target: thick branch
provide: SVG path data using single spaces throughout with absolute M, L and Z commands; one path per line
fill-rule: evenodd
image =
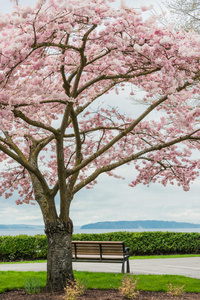
M 35 164 L 34 165 L 34 166 L 30 163 L 17 146 L 18 145 L 15 145 L 11 138 L 6 133 L 7 139 L 8 140 L 6 140 L 1 137 L 0 136 L 0 141 L 1 141 L 11 148 L 9 149 L 5 146 L 1 144 L 0 145 L 0 150 L 17 162 L 29 172 L 35 175 L 40 182 L 44 189 L 49 191 L 48 185 L 47 184 L 43 176 Z M 9 150 L 12 149 L 13 151 Z
M 71 113 L 71 117 L 74 130 L 75 137 L 76 141 L 76 162 L 75 166 L 78 166 L 81 162 L 83 158 L 82 157 L 81 149 L 82 145 L 80 135 L 77 119 L 75 112 L 74 111 L 72 107 Z M 70 189 L 73 189 L 73 187 L 77 179 L 79 172 L 78 170 L 77 172 L 73 174 L 69 180 L 69 181 L 68 185 Z
M 74 132 L 76 140 L 76 165 L 79 165 L 82 160 L 81 147 L 82 145 L 81 141 L 79 128 L 76 115 L 72 107 L 71 114 L 72 122 L 74 130 Z
M 80 49 L 80 60 L 81 58 L 80 64 L 77 70 L 77 73 L 73 87 L 72 96 L 73 97 L 75 98 L 77 95 L 77 90 L 82 73 L 84 68 L 86 64 L 86 57 L 84 55 L 85 48 L 87 40 L 87 39 L 89 35 L 97 26 L 98 25 L 93 25 L 84 35 L 82 39 L 83 41 L 82 45 Z
M 32 126 L 41 128 L 51 132 L 55 134 L 55 135 L 58 134 L 57 130 L 54 128 L 53 127 L 44 125 L 42 122 L 40 122 L 32 120 L 25 115 L 25 114 L 18 110 L 14 109 L 13 112 L 15 117 L 18 117 L 23 120 L 30 125 L 32 125 Z
M 34 150 L 32 152 L 32 156 L 36 157 L 44 147 L 50 143 L 55 137 L 55 135 L 52 135 L 39 141 L 36 141 L 37 145 L 36 145 Z
M 65 90 L 66 94 L 70 97 L 70 85 L 67 79 L 66 80 L 64 65 L 62 65 L 60 71 L 61 69 L 61 73 L 63 81 L 63 87 Z
M 79 48 L 77 48 L 71 45 L 67 45 L 59 43 L 59 44 L 51 42 L 42 42 L 44 43 L 39 43 L 36 45 L 32 45 L 33 50 L 38 49 L 44 47 L 52 47 L 59 48 L 63 50 L 70 49 L 72 49 L 78 52 L 80 51 Z
M 7 139 L 2 139 L 4 138 L 0 137 L 0 141 L 1 141 L 7 145 L 8 146 L 17 154 L 20 159 L 22 159 L 22 161 L 27 161 L 26 157 L 24 155 L 21 151 L 13 141 L 11 137 L 8 133 L 9 132 L 4 132 L 4 134 L 6 138 Z
M 62 121 L 60 128 L 60 130 L 59 130 L 61 135 L 63 136 L 66 129 L 69 123 L 70 113 L 71 115 L 71 110 L 73 106 L 73 103 L 69 102 L 68 102 L 66 107 L 64 115 Z
M 35 174 L 36 174 L 36 170 L 33 166 L 32 167 L 29 163 L 27 159 L 22 159 L 24 158 L 20 157 L 16 154 L 10 150 L 5 146 L 1 144 L 0 145 L 0 150 L 13 159 L 29 171 Z M 2 137 L 1 140 L 2 142 Z
M 66 107 L 61 126 L 59 130 L 59 135 L 56 136 L 57 165 L 58 169 L 58 182 L 56 186 L 57 189 L 59 185 L 60 193 L 60 217 L 63 222 L 65 222 L 68 220 L 70 203 L 69 201 L 70 197 L 70 191 L 67 189 L 66 180 L 65 162 L 64 155 L 64 141 L 63 137 L 68 124 L 72 108 L 73 108 L 73 103 L 67 103 L 67 107 Z M 56 191 L 55 187 L 51 192 L 52 196 Z

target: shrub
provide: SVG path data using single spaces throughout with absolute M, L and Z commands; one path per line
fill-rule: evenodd
M 191 233 L 161 232 L 117 232 L 101 234 L 79 234 L 73 235 L 72 239 L 74 240 L 107 241 L 124 241 L 126 247 L 129 247 L 130 255 L 148 255 L 181 254 L 196 254 L 200 253 L 200 233 Z
M 29 294 L 39 294 L 40 292 L 40 282 L 35 278 L 30 278 L 26 280 L 25 283 L 25 289 L 28 295 Z
M 65 289 L 65 294 L 63 299 L 66 300 L 76 300 L 79 296 L 83 295 L 84 291 L 85 291 L 85 287 L 83 283 L 81 281 L 77 280 L 74 282 L 69 281 L 68 284 Z
M 167 284 L 167 289 L 168 289 L 167 293 L 173 296 L 177 296 L 185 294 L 184 293 L 184 289 L 185 285 L 181 286 L 182 287 L 178 286 L 172 286 L 171 282 L 168 286 Z
M 93 241 L 124 241 L 126 247 L 129 247 L 130 255 L 151 255 L 174 254 L 200 254 L 200 233 L 153 232 L 123 232 L 119 232 L 96 234 L 72 234 L 72 240 Z M 20 235 L 18 236 L 0 236 L 0 261 L 34 260 L 37 259 L 46 259 L 47 255 L 47 240 L 45 235 L 28 236 L 26 235 Z
M 121 294 L 126 298 L 130 299 L 134 299 L 138 294 L 139 293 L 136 289 L 137 282 L 139 278 L 137 278 L 134 282 L 133 277 L 133 275 L 127 276 L 126 274 L 122 279 L 122 286 L 121 286 L 118 288 Z
M 20 235 L 18 236 L 0 236 L 0 260 L 3 261 L 29 260 L 41 259 L 45 259 L 47 256 L 47 241 L 45 236 L 43 235 L 30 236 L 24 235 Z

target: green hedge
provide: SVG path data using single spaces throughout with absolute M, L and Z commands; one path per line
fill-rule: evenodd
M 129 247 L 131 255 L 150 255 L 173 254 L 200 254 L 200 233 L 186 233 L 164 232 L 112 232 L 114 233 L 94 234 L 73 234 L 72 238 L 73 240 L 104 241 L 124 241 L 126 247 Z M 18 236 L 0 236 L 0 261 L 32 260 L 39 259 L 45 259 L 47 255 L 47 243 L 46 236 L 42 235 L 31 236 L 23 235 Z
M 195 254 L 200 253 L 200 233 L 187 233 L 165 232 L 113 232 L 115 233 L 97 234 L 79 234 L 73 235 L 73 240 L 92 240 L 96 241 L 100 240 L 109 241 L 125 241 L 125 246 L 129 247 L 131 255 L 150 255 L 173 254 Z
M 26 235 L 20 235 L 18 236 L 0 236 L 0 261 L 7 261 L 26 260 L 45 259 L 47 256 L 47 240 L 45 235 L 28 236 Z

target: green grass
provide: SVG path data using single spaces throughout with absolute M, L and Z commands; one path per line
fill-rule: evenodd
M 198 279 L 190 278 L 184 276 L 174 275 L 134 275 L 134 279 L 139 278 L 137 286 L 137 289 L 145 291 L 158 291 L 167 292 L 167 286 L 170 282 L 174 286 L 181 286 L 185 285 L 184 289 L 186 293 L 187 292 L 193 292 L 200 293 L 200 282 Z M 100 289 L 114 289 L 118 288 L 121 284 L 122 277 L 124 276 L 123 274 L 103 273 L 80 272 L 76 272 L 74 275 L 85 283 L 87 289 L 95 288 Z
M 169 258 L 176 258 L 193 257 L 200 257 L 200 254 L 185 254 L 183 255 L 160 255 L 144 256 L 130 256 L 131 261 L 132 260 L 135 259 L 152 259 Z M 24 261 L 8 262 L 0 262 L 0 264 L 11 264 L 15 263 L 13 264 L 30 263 L 43 263 L 48 262 L 45 260 L 36 260 L 32 261 Z
M 141 290 L 150 291 L 160 291 L 167 292 L 167 287 L 166 285 L 170 283 L 174 286 L 181 286 L 185 285 L 184 289 L 186 293 L 187 292 L 191 292 L 200 293 L 200 282 L 198 279 L 190 278 L 184 276 L 168 275 L 134 275 L 134 279 L 139 278 L 137 286 L 137 289 Z M 40 285 L 40 287 L 44 287 L 46 283 L 46 272 L 26 272 L 4 271 L 0 271 L 0 293 L 10 290 L 15 289 L 22 289 L 25 287 L 25 283 L 32 278 L 36 278 Z M 75 278 L 77 278 L 82 281 L 85 285 L 87 289 L 95 288 L 100 289 L 117 289 L 121 284 L 122 277 L 124 276 L 123 274 L 107 273 L 100 273 L 82 272 L 74 271 Z
M 46 260 L 36 260 L 32 261 L 21 261 L 7 262 L 0 262 L 0 264 L 15 264 L 30 263 L 44 263 L 48 261 Z
M 136 259 L 153 259 L 168 258 L 177 258 L 192 257 L 200 257 L 200 255 L 198 254 L 185 254 L 181 255 L 160 255 L 144 256 L 130 256 L 130 258 L 131 260 Z
M 23 289 L 25 286 L 25 282 L 34 277 L 35 278 L 39 281 L 41 287 L 44 287 L 46 283 L 46 272 L 24 272 L 6 271 L 0 271 L 0 293 L 2 293 L 8 290 L 19 289 Z

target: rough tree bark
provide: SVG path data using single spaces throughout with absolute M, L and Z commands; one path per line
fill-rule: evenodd
M 73 230 L 73 225 L 71 220 L 68 221 L 67 224 L 63 224 L 60 220 L 55 224 L 45 224 L 45 231 L 47 238 L 48 249 L 47 258 L 47 289 L 51 291 L 62 290 L 66 286 L 66 282 L 74 281 L 74 278 L 72 266 L 72 257 L 71 238 Z
M 47 283 L 46 288 L 50 291 L 58 291 L 63 290 L 67 282 L 74 281 L 74 278 L 72 266 L 72 254 L 71 239 L 73 231 L 73 224 L 69 216 L 69 208 L 72 197 L 71 195 L 65 194 L 65 200 L 64 202 L 66 206 L 64 206 L 65 212 L 62 216 L 58 216 L 56 209 L 54 196 L 50 195 L 50 190 L 44 183 L 40 182 L 36 176 L 30 173 L 34 190 L 35 198 L 39 205 L 42 213 L 45 225 L 45 233 L 47 237 Z

